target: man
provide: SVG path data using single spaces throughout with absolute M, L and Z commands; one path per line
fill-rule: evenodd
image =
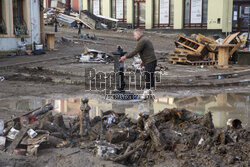
M 134 51 L 125 56 L 121 57 L 120 61 L 122 62 L 126 60 L 127 58 L 131 58 L 137 54 L 138 52 L 142 61 L 140 65 L 145 67 L 146 88 L 144 91 L 142 98 L 146 99 L 145 98 L 151 91 L 150 89 L 155 87 L 155 85 L 154 74 L 157 63 L 156 57 L 154 52 L 154 48 L 153 45 L 149 39 L 143 35 L 143 32 L 139 29 L 135 29 L 133 33 L 134 37 L 138 42 L 136 47 Z
M 58 32 L 58 22 L 56 17 L 55 15 L 54 20 L 55 32 Z
M 82 34 L 81 33 L 81 31 L 83 24 L 81 21 L 79 24 L 78 31 L 78 35 Z

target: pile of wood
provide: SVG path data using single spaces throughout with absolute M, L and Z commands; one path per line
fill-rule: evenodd
M 168 57 L 169 62 L 173 63 L 174 64 L 180 64 L 201 65 L 213 65 L 217 64 L 218 58 L 217 59 L 218 49 L 219 43 L 218 43 L 213 39 L 200 34 L 196 34 L 192 35 L 196 39 L 191 39 L 179 34 L 177 39 L 175 42 L 176 47 L 174 52 Z M 241 42 L 238 37 L 239 33 L 234 33 L 236 34 L 231 34 L 223 41 L 222 45 L 227 44 L 235 44 L 235 47 L 231 48 L 229 57 L 230 56 L 232 56 L 234 52 L 238 49 L 241 44 Z

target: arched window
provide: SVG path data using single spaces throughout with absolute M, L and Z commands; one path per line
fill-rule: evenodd
M 184 28 L 199 27 L 199 28 L 208 26 L 207 25 L 207 18 L 208 4 L 208 0 L 185 0 L 184 3 Z

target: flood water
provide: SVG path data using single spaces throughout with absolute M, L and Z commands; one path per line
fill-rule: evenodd
M 140 112 L 148 112 L 152 114 L 157 113 L 165 108 L 184 108 L 190 111 L 195 112 L 201 114 L 205 114 L 210 111 L 212 113 L 214 125 L 217 127 L 222 127 L 226 126 L 226 123 L 229 118 L 239 118 L 242 122 L 243 126 L 250 126 L 250 94 L 244 94 L 242 93 L 238 94 L 228 93 L 223 94 L 219 94 L 207 96 L 186 97 L 182 98 L 166 96 L 164 97 L 157 97 L 153 100 L 150 100 L 142 102 L 133 103 L 129 102 L 129 103 L 109 101 L 102 98 L 90 99 L 89 104 L 91 107 L 90 115 L 92 119 L 94 117 L 100 115 L 101 111 L 113 110 L 120 113 L 125 113 L 132 118 L 137 119 Z M 73 97 L 75 98 L 61 99 L 42 99 L 38 98 L 15 100 L 0 100 L 0 110 L 10 111 L 23 113 L 49 103 L 52 103 L 54 106 L 54 112 L 59 112 L 65 115 L 72 116 L 76 116 L 80 112 L 81 98 L 83 97 Z

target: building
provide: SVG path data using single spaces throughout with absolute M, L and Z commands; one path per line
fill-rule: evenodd
M 134 28 L 139 27 L 150 29 L 166 29 L 183 30 L 187 29 L 215 30 L 223 32 L 242 31 L 246 31 L 248 26 L 248 16 L 250 8 L 250 0 L 81 0 L 82 8 L 84 10 L 88 10 L 95 14 L 103 15 L 108 17 L 112 17 L 120 20 L 120 22 L 128 23 L 132 24 Z
M 15 50 L 18 48 L 18 44 L 21 42 L 21 38 L 23 37 L 27 43 L 33 44 L 34 42 L 38 44 L 41 43 L 42 31 L 42 27 L 40 23 L 40 15 L 41 5 L 39 0 L 0 0 L 0 51 L 6 51 Z
M 45 0 L 43 5 L 45 6 L 43 7 L 49 8 L 57 6 L 57 3 L 58 1 L 62 3 L 68 5 L 66 4 L 70 3 L 71 8 L 74 12 L 78 12 L 80 10 L 80 6 L 81 0 Z

